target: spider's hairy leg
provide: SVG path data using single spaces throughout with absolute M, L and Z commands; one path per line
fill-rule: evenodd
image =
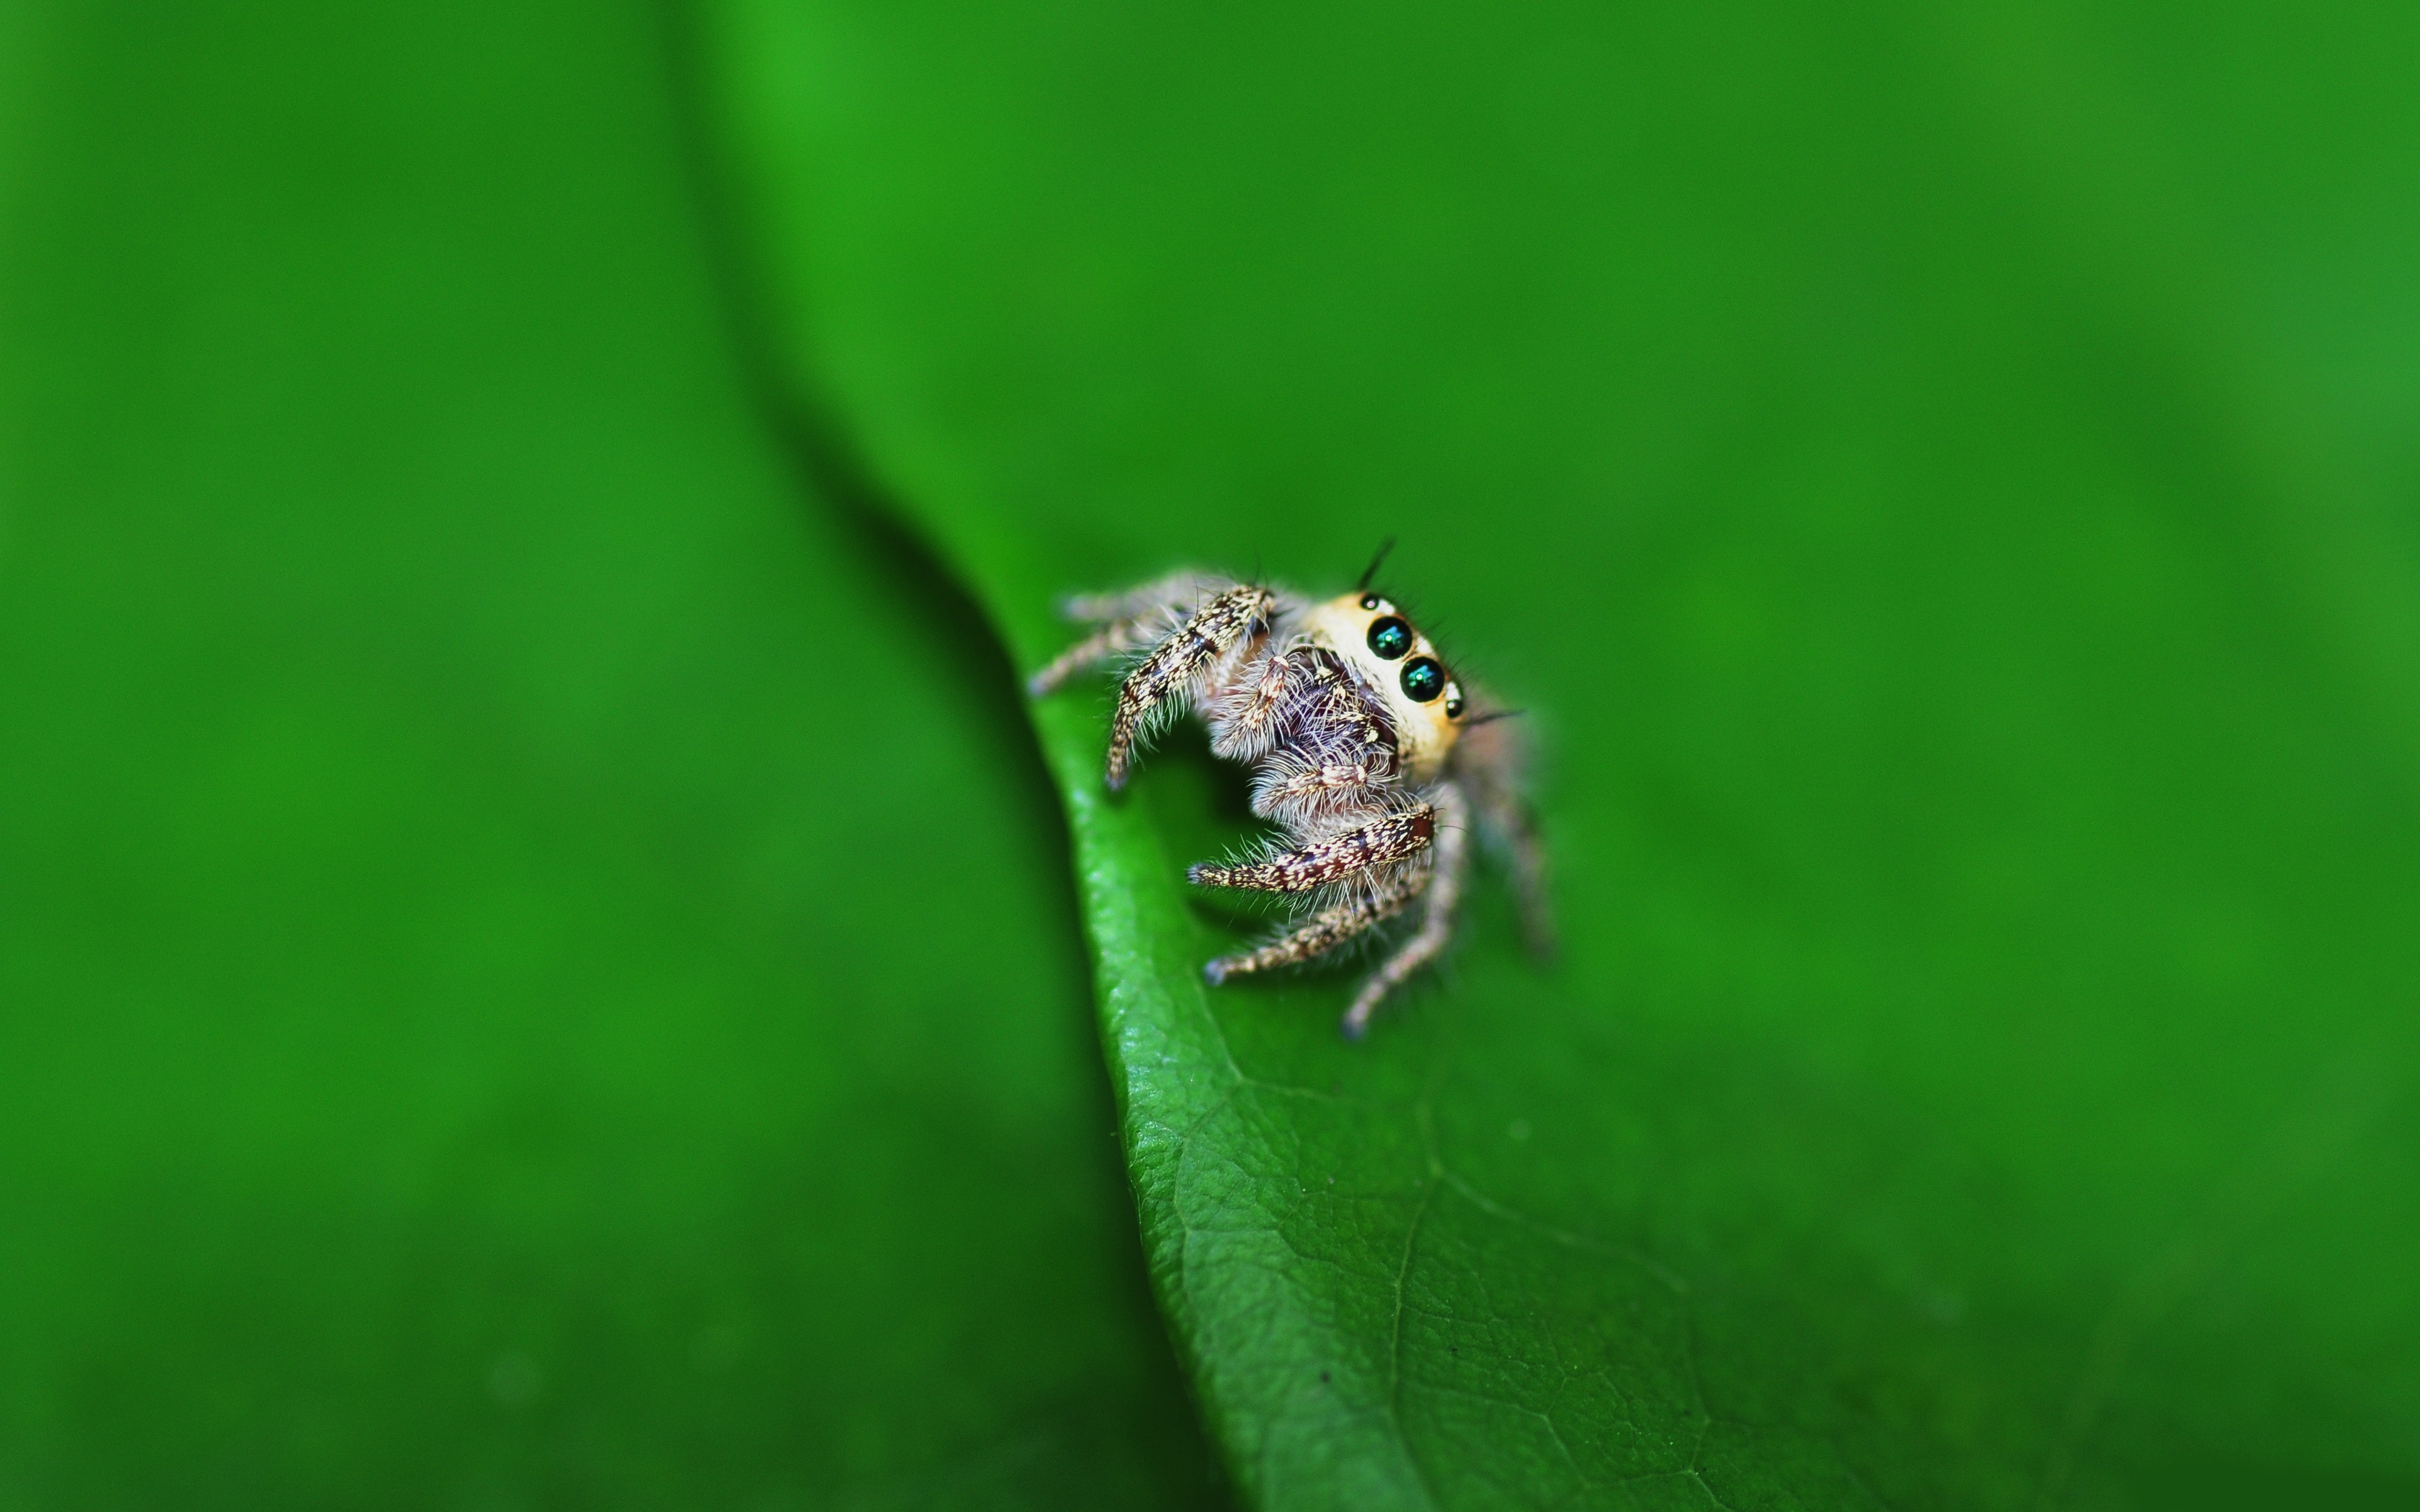
M 1489 819 L 1505 837 L 1511 853 L 1515 897 L 1526 946 L 1534 956 L 1549 956 L 1556 950 L 1557 935 L 1548 889 L 1546 857 L 1532 816 L 1527 805 L 1516 800 Z
M 1061 603 L 1062 616 L 1074 622 L 1100 624 L 1101 627 L 1030 676 L 1026 684 L 1030 697 L 1047 696 L 1077 675 L 1162 639 L 1222 585 L 1221 580 L 1187 569 L 1120 594 L 1072 595 Z
M 1076 675 L 1153 640 L 1151 623 L 1155 616 L 1147 615 L 1117 620 L 1078 642 L 1027 679 L 1028 695 L 1038 698 L 1049 694 Z
M 1281 717 L 1289 694 L 1310 675 L 1301 653 L 1290 653 L 1265 643 L 1260 654 L 1245 658 L 1233 677 L 1214 682 L 1206 713 L 1214 754 L 1229 761 L 1253 762 L 1265 755 L 1280 739 Z
M 1493 722 L 1466 732 L 1455 749 L 1453 763 L 1475 808 L 1482 834 L 1508 857 L 1526 945 L 1535 956 L 1552 954 L 1556 937 L 1548 889 L 1547 859 L 1532 812 L 1520 788 L 1522 747 L 1513 725 Z
M 1353 760 L 1322 760 L 1280 750 L 1262 765 L 1253 781 L 1252 810 L 1263 817 L 1275 820 L 1298 832 L 1322 833 L 1333 831 L 1345 817 L 1373 808 L 1370 795 L 1374 785 L 1384 779 L 1384 770 L 1363 754 Z
M 1215 986 L 1230 977 L 1296 964 L 1320 956 L 1399 913 L 1430 884 L 1430 872 L 1423 868 L 1390 886 L 1318 913 L 1287 933 L 1248 951 L 1213 960 L 1202 968 L 1205 979 Z
M 1455 910 L 1467 860 L 1469 805 L 1462 790 L 1450 780 L 1436 788 L 1434 796 L 1436 830 L 1434 860 L 1421 926 L 1363 985 L 1341 1021 L 1341 1030 L 1349 1040 L 1361 1038 L 1382 998 L 1442 951 L 1451 936 Z
M 1060 602 L 1061 616 L 1075 623 L 1094 623 L 1148 618 L 1152 614 L 1171 609 L 1187 611 L 1233 581 L 1190 569 L 1182 569 L 1137 587 L 1112 594 L 1071 594 Z
M 1107 783 L 1113 792 L 1123 787 L 1129 774 L 1133 748 L 1147 717 L 1166 700 L 1189 696 L 1202 676 L 1249 637 L 1263 632 L 1276 609 L 1276 597 L 1269 588 L 1239 584 L 1214 596 L 1153 651 L 1125 680 L 1118 697 L 1107 763 Z
M 1389 814 L 1359 827 L 1295 850 L 1279 853 L 1260 862 L 1232 867 L 1199 863 L 1188 870 L 1188 880 L 1198 885 L 1283 893 L 1310 892 L 1414 857 L 1428 848 L 1436 835 L 1436 809 L 1424 802 L 1402 812 Z

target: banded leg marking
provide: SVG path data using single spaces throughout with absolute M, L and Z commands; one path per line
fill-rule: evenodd
M 1135 648 L 1149 640 L 1147 616 L 1113 622 L 1071 647 L 1028 679 L 1027 687 L 1030 696 L 1039 698 L 1051 693 L 1074 676 Z
M 1144 719 L 1162 701 L 1187 688 L 1199 675 L 1270 616 L 1275 599 L 1266 588 L 1246 585 L 1223 592 L 1203 607 L 1129 674 L 1119 692 L 1107 764 L 1107 785 L 1113 791 L 1123 788 L 1129 774 L 1133 747 Z
M 1276 968 L 1314 959 L 1399 913 L 1429 883 L 1426 872 L 1401 886 L 1323 911 L 1286 934 L 1246 952 L 1217 959 L 1203 966 L 1204 978 L 1215 986 L 1233 976 Z
M 1311 891 L 1378 867 L 1415 856 L 1430 845 L 1436 833 L 1436 810 L 1425 802 L 1415 809 L 1388 816 L 1340 836 L 1274 856 L 1265 861 L 1235 867 L 1198 864 L 1188 869 L 1188 880 L 1197 885 L 1286 893 Z

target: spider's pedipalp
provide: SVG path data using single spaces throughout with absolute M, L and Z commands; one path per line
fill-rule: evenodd
M 1382 806 L 1378 791 L 1388 775 L 1386 764 L 1362 752 L 1348 760 L 1326 760 L 1287 749 L 1273 752 L 1255 777 L 1252 800 L 1253 811 L 1300 834 L 1330 833 Z
M 1268 754 L 1281 740 L 1290 695 L 1302 686 L 1308 674 L 1297 656 L 1265 646 L 1244 661 L 1237 676 L 1212 687 L 1203 714 L 1211 731 L 1213 754 L 1228 760 L 1254 762 Z

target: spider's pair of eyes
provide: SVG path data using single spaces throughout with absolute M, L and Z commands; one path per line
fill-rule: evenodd
M 1428 656 L 1417 656 L 1405 664 L 1399 677 L 1404 695 L 1420 703 L 1432 702 L 1445 691 L 1447 679 L 1440 663 Z M 1416 641 L 1410 626 L 1401 618 L 1389 614 L 1372 623 L 1366 638 L 1371 651 L 1384 660 L 1395 660 L 1405 656 Z M 1457 698 L 1449 702 L 1447 711 L 1449 717 L 1459 717 L 1462 702 Z

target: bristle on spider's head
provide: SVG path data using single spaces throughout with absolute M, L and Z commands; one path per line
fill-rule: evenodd
M 1500 720 L 1524 717 L 1528 711 L 1519 709 L 1491 711 L 1478 715 L 1463 722 L 1462 728 L 1466 731 Z
M 1382 541 L 1373 556 L 1355 584 L 1357 591 L 1367 590 L 1384 562 L 1396 544 L 1395 539 L 1390 536 Z

